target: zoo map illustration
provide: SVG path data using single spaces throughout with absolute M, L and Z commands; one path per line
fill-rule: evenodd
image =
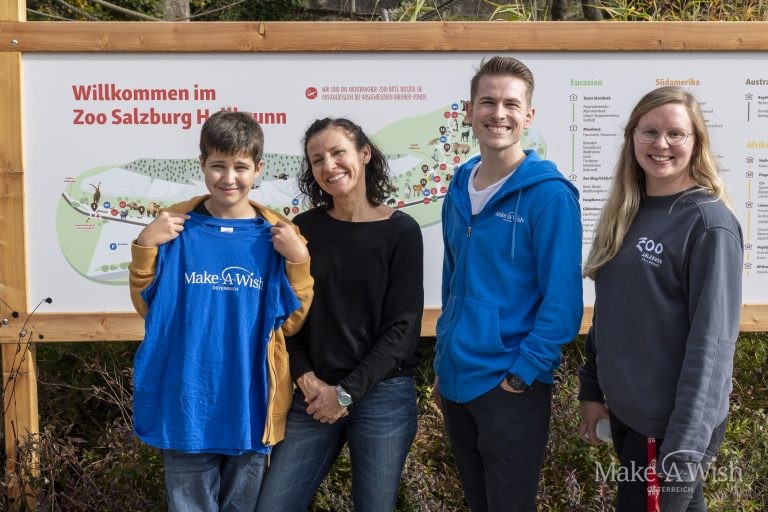
M 144 226 L 156 218 L 161 209 L 172 204 L 206 192 L 197 156 L 186 159 L 161 159 L 143 158 L 116 165 L 106 165 L 85 171 L 78 175 L 65 177 L 56 212 L 56 229 L 60 248 L 67 261 L 79 274 L 96 283 L 122 285 L 127 284 L 130 259 L 130 244 Z M 455 169 L 479 151 L 465 112 L 466 101 L 458 101 L 430 113 L 397 121 L 372 134 L 372 138 L 387 157 L 395 191 L 387 201 L 388 205 L 405 211 L 425 227 L 440 222 L 441 199 L 445 196 Z M 252 199 L 291 218 L 307 208 L 296 186 L 296 180 L 302 157 L 297 143 L 296 154 L 280 154 L 265 152 L 263 170 L 251 195 Z M 542 157 L 546 157 L 546 145 L 536 130 L 530 127 L 523 135 L 523 148 L 535 150 Z

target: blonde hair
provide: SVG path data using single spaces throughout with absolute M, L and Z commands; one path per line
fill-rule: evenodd
M 694 147 L 689 165 L 689 171 L 692 181 L 701 189 L 707 190 L 714 200 L 721 200 L 730 208 L 724 184 L 720 176 L 716 161 L 711 151 L 710 140 L 705 120 L 698 102 L 692 94 L 677 86 L 668 86 L 654 89 L 641 98 L 633 110 L 624 129 L 624 141 L 620 149 L 618 161 L 615 168 L 612 184 L 607 201 L 603 208 L 595 230 L 595 237 L 583 270 L 583 276 L 594 279 L 598 270 L 607 263 L 618 253 L 627 232 L 636 215 L 645 190 L 645 175 L 635 156 L 634 133 L 640 119 L 649 112 L 668 103 L 682 104 L 686 107 L 693 127 Z

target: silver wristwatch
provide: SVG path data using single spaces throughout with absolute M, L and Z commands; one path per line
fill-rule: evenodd
M 338 403 L 343 407 L 347 407 L 352 404 L 352 399 L 351 395 L 344 390 L 340 385 L 336 386 L 337 399 Z

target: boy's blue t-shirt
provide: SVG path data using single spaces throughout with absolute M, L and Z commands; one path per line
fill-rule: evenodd
M 269 452 L 262 442 L 266 419 L 268 384 L 266 349 L 270 336 L 300 305 L 286 278 L 284 259 L 275 251 L 271 242 L 270 224 L 263 219 L 221 219 L 191 213 L 179 237 L 159 247 L 156 280 L 141 293 L 149 308 L 145 323 L 145 338 L 136 353 L 134 368 L 134 429 L 140 440 L 155 447 L 195 453 L 208 452 L 234 455 L 248 451 Z

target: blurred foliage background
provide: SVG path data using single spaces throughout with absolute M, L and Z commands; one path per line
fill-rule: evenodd
M 513 21 L 573 20 L 677 21 L 768 21 L 768 0 L 520 0 L 513 2 L 485 0 L 111 0 L 27 0 L 27 20 L 150 21 L 154 20 L 209 21 L 365 20 L 376 21 L 473 20 L 479 21 L 500 20 Z
M 132 433 L 131 376 L 135 343 L 75 343 L 38 345 L 40 423 L 42 431 L 39 436 L 21 442 L 19 448 L 22 464 L 17 475 L 36 497 L 40 511 L 156 511 L 165 510 L 162 465 L 157 451 L 139 442 Z M 711 512 L 763 512 L 768 510 L 768 372 L 768 333 L 744 333 L 739 338 L 735 363 L 734 388 L 728 434 L 714 466 L 728 471 L 725 478 L 713 472 L 705 488 Z M 550 435 L 539 494 L 539 511 L 612 511 L 614 486 L 599 479 L 598 463 L 607 469 L 615 459 L 610 446 L 590 447 L 578 438 L 577 370 L 583 359 L 583 337 L 565 346 L 563 364 L 557 373 Z M 430 397 L 434 374 L 431 367 L 434 339 L 421 340 L 422 362 L 417 375 L 420 416 L 418 433 L 404 470 L 397 510 L 404 512 L 466 511 L 463 495 L 444 432 L 441 415 Z M 320 488 L 311 511 L 343 512 L 352 510 L 349 459 L 344 453 Z M 13 510 L 19 505 L 10 502 L 6 492 L 7 474 L 0 489 L 2 510 Z M 37 475 L 30 470 L 33 464 L 39 468 Z

